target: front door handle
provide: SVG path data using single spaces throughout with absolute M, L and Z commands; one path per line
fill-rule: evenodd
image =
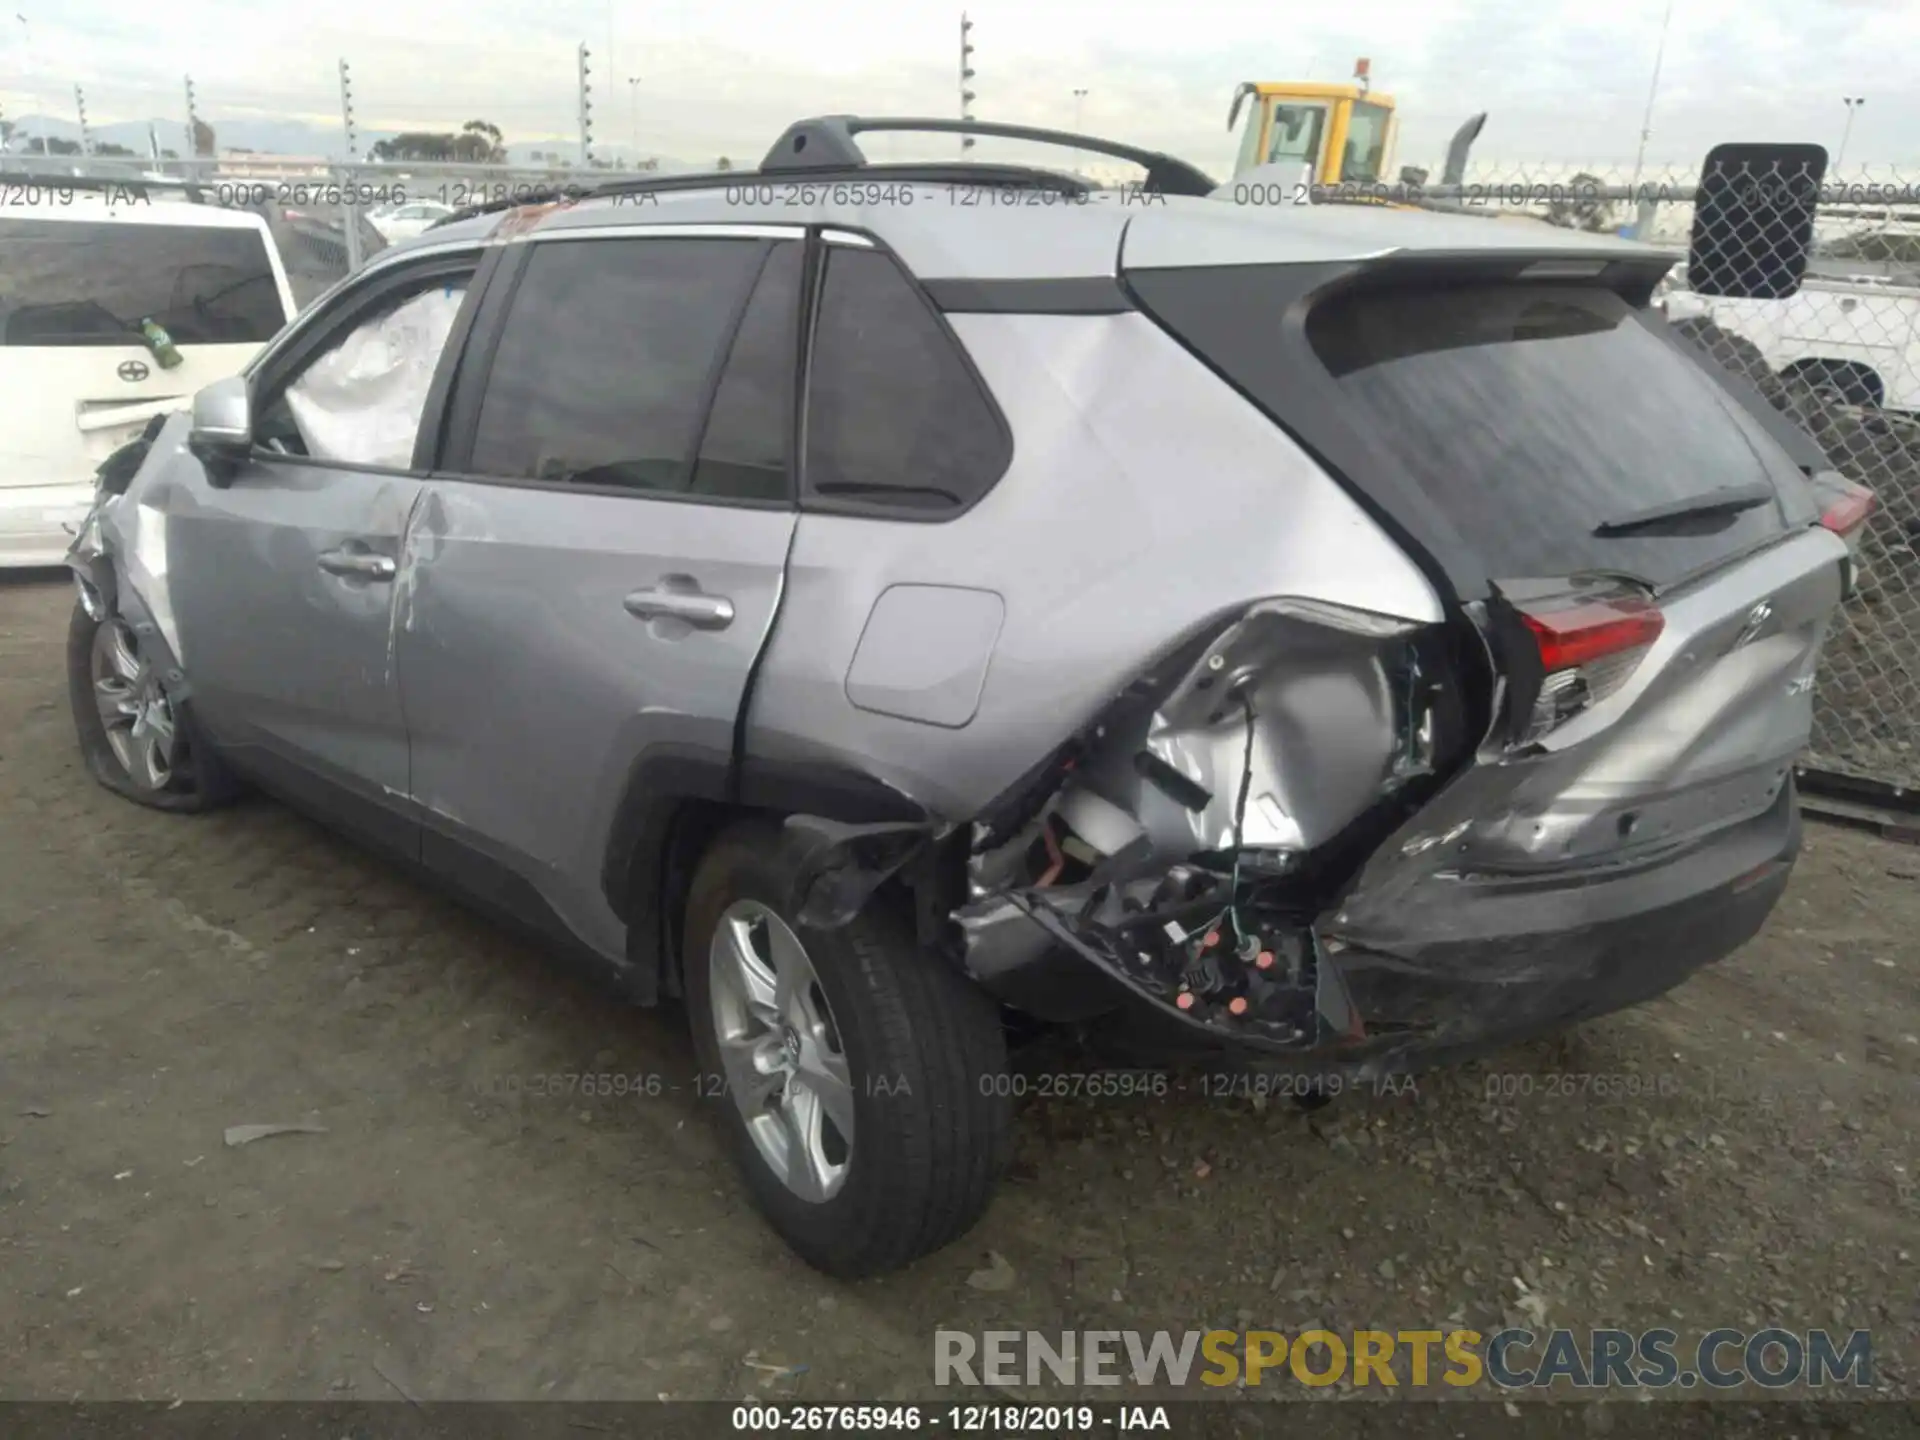
M 729 626 L 736 615 L 730 598 L 701 592 L 689 577 L 672 576 L 664 578 L 660 586 L 634 591 L 624 598 L 623 605 L 627 612 L 641 619 L 679 618 L 699 630 L 720 630 Z
M 317 562 L 321 569 L 331 574 L 389 581 L 395 577 L 397 570 L 396 561 L 391 557 L 360 551 L 338 549 L 321 553 Z

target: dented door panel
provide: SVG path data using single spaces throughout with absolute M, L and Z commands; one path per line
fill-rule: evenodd
M 183 448 L 172 455 L 154 484 L 142 486 L 136 504 L 164 514 L 168 605 L 179 632 L 181 655 L 198 717 L 244 768 L 257 750 L 259 762 L 290 764 L 386 807 L 402 801 L 408 785 L 408 744 L 391 641 L 394 597 L 402 534 L 421 485 L 415 478 L 392 472 L 260 459 L 248 462 L 223 489 L 210 486 L 201 462 Z
M 437 479 L 414 517 L 400 592 L 396 652 L 412 745 L 411 793 L 428 828 L 477 849 L 533 887 L 576 937 L 616 961 L 623 954 L 624 926 L 609 906 L 600 884 L 609 830 L 632 769 L 650 755 L 675 746 L 727 758 L 747 680 L 779 599 L 793 512 Z M 723 626 L 654 609 L 641 596 L 663 593 L 707 596 L 729 607 Z

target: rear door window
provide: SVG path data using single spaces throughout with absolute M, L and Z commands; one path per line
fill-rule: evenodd
M 1705 568 L 1783 529 L 1776 505 L 1679 522 L 1636 533 L 1596 536 L 1596 527 L 1658 505 L 1771 481 L 1773 472 L 1728 398 L 1699 368 L 1643 324 L 1620 296 L 1598 288 L 1491 284 L 1356 292 L 1320 303 L 1308 316 L 1307 338 L 1352 405 L 1348 421 L 1366 428 L 1475 545 L 1492 576 L 1558 577 L 1593 568 L 1625 571 L 1659 584 Z
M 803 498 L 812 507 L 940 519 L 968 508 L 996 483 L 1012 458 L 1005 426 L 945 325 L 892 258 L 879 250 L 829 247 L 818 308 L 809 371 Z
M 177 345 L 262 344 L 279 332 L 286 319 L 262 232 L 253 229 L 126 222 L 52 221 L 0 217 L 0 346 L 120 346 L 141 344 L 141 322 L 155 321 Z
M 722 361 L 769 248 L 765 240 L 665 238 L 548 240 L 535 244 L 511 300 L 480 405 L 468 469 L 479 475 L 666 493 L 688 492 L 701 425 Z
M 776 245 L 767 259 L 747 309 L 734 336 L 708 418 L 690 488 L 699 496 L 776 502 L 790 499 L 789 475 L 798 361 L 798 320 L 805 252 L 797 241 Z

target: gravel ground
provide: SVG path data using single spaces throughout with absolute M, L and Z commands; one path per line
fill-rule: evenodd
M 975 1234 L 901 1275 L 854 1286 L 828 1282 L 793 1260 L 747 1207 L 689 1078 L 694 1060 L 676 1015 L 640 1012 L 264 800 L 201 819 L 166 817 L 120 802 L 85 779 L 70 732 L 61 667 L 69 590 L 46 579 L 0 583 L 0 1267 L 0 1398 L 654 1398 L 930 1399 L 934 1329 L 1540 1326 L 1872 1328 L 1880 1394 L 1912 1398 L 1920 1386 L 1914 1104 L 1920 1057 L 1920 851 L 1817 827 L 1782 907 L 1756 943 L 1658 1002 L 1395 1093 L 1350 1097 L 1310 1116 L 1288 1104 L 1200 1098 L 1023 1102 L 1014 1173 Z M 505 1088 L 552 1072 L 662 1077 L 649 1098 L 537 1099 Z M 229 1149 L 227 1126 L 287 1121 L 325 1127 Z

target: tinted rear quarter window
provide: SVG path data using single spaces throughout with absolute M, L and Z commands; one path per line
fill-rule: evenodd
M 264 344 L 286 321 L 262 232 L 251 229 L 96 221 L 46 221 L 0 217 L 0 344 L 11 346 L 140 346 L 140 322 L 154 319 L 177 344 Z
M 478 474 L 674 493 L 687 491 L 699 425 L 725 349 L 768 248 L 759 240 L 636 238 L 544 241 L 534 245 L 509 306 L 477 420 L 470 468 Z
M 1661 582 L 1707 566 L 1780 530 L 1781 520 L 1772 506 L 1632 535 L 1596 537 L 1596 526 L 1655 505 L 1770 479 L 1769 465 L 1725 394 L 1609 290 L 1491 283 L 1434 289 L 1366 290 L 1323 301 L 1308 316 L 1308 339 L 1355 409 L 1352 421 L 1367 427 L 1473 542 L 1493 576 L 1560 576 L 1591 568 L 1623 570 Z
M 939 519 L 971 506 L 998 480 L 1010 461 L 1011 446 L 1002 422 L 944 324 L 890 255 L 875 249 L 829 248 L 815 324 L 808 387 L 803 498 L 815 507 Z

